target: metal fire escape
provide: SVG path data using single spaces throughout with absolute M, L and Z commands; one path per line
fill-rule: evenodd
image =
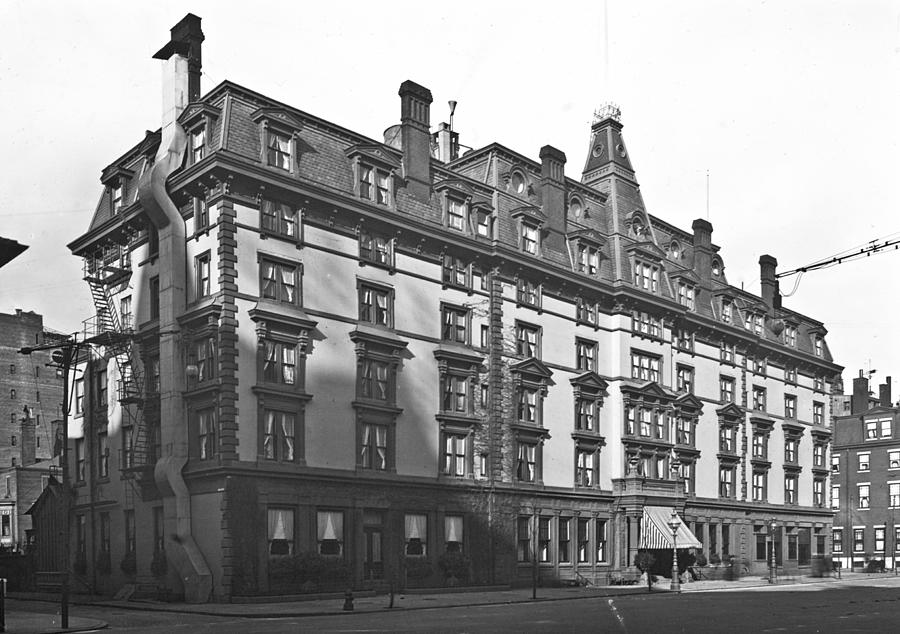
M 106 248 L 100 257 L 87 256 L 84 260 L 84 280 L 88 283 L 97 314 L 84 322 L 84 334 L 86 342 L 102 346 L 114 358 L 118 372 L 117 397 L 121 406 L 123 429 L 128 427 L 132 429 L 130 446 L 124 446 L 120 462 L 123 478 L 130 480 L 131 486 L 125 487 L 126 506 L 133 506 L 133 493 L 140 490 L 135 480 L 154 464 L 156 459 L 144 413 L 145 402 L 143 377 L 134 339 L 134 332 L 131 314 L 120 315 L 114 299 L 114 289 L 120 289 L 130 280 L 132 272 L 128 245 L 115 245 Z

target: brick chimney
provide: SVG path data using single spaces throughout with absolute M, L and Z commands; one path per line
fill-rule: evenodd
M 892 407 L 891 382 L 891 377 L 887 376 L 884 383 L 879 385 L 879 404 L 884 407 L 888 408 Z
M 542 210 L 547 219 L 549 233 L 546 242 L 550 248 L 561 250 L 565 248 L 564 239 L 566 231 L 566 192 L 564 168 L 567 159 L 563 152 L 549 145 L 545 145 L 541 149 L 539 155 L 541 162 L 541 177 L 540 186 L 542 201 Z
M 21 423 L 21 464 L 23 467 L 31 465 L 36 462 L 36 441 L 35 420 L 31 414 L 31 409 L 26 405 L 24 416 Z
M 453 130 L 448 123 L 440 123 L 437 132 L 432 136 L 437 148 L 439 160 L 444 163 L 448 163 L 459 157 L 459 134 Z
M 863 370 L 859 370 L 859 376 L 853 380 L 853 391 L 851 399 L 851 414 L 856 414 L 864 412 L 868 409 L 869 390 L 869 381 Z
M 199 100 L 200 95 L 200 82 L 202 67 L 201 45 L 205 38 L 200 27 L 201 18 L 193 14 L 189 13 L 170 30 L 170 42 L 161 49 L 153 56 L 155 59 L 168 60 L 175 54 L 187 58 L 188 82 L 188 102 Z
M 774 317 L 775 310 L 781 308 L 781 299 L 779 289 L 779 284 L 776 277 L 777 260 L 772 255 L 763 255 L 759 257 L 761 288 L 761 298 L 768 307 L 769 315 Z
M 711 278 L 712 257 L 713 253 L 712 247 L 711 236 L 713 229 L 711 223 L 703 219 L 697 219 L 692 222 L 693 238 L 694 264 L 694 271 L 699 277 L 703 285 L 707 285 Z
M 429 201 L 431 193 L 431 145 L 430 122 L 430 105 L 433 100 L 430 90 L 410 80 L 402 83 L 398 93 L 401 98 L 401 144 L 403 156 L 403 174 L 407 181 L 407 189 L 413 196 L 422 201 Z

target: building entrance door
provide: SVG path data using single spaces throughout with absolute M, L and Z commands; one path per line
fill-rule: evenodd
M 368 581 L 383 579 L 384 575 L 383 555 L 382 546 L 383 533 L 380 527 L 374 527 L 368 526 L 364 528 L 365 542 L 364 578 Z

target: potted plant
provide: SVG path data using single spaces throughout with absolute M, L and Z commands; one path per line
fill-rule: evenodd
M 722 563 L 722 561 L 721 556 L 717 553 L 714 552 L 709 554 L 709 563 L 712 565 L 718 565 Z

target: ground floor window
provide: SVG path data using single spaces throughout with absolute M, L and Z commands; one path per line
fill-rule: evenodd
M 864 552 L 864 528 L 853 528 L 853 552 Z
M 343 512 L 339 511 L 317 511 L 317 534 L 318 552 L 323 555 L 339 556 L 343 554 L 344 532 L 344 527 L 343 523 L 344 517 Z
M 597 550 L 596 554 L 598 563 L 607 561 L 607 549 L 606 545 L 607 541 L 607 524 L 605 520 L 597 520 L 596 532 Z
M 589 561 L 590 548 L 589 537 L 589 519 L 585 518 L 578 518 L 577 523 L 577 561 L 580 563 L 588 563 Z
M 463 552 L 463 517 L 455 515 L 447 515 L 445 518 L 445 548 L 446 552 Z
M 832 532 L 832 548 L 833 552 L 839 553 L 843 551 L 842 533 L 842 529 L 834 529 Z
M 571 561 L 570 552 L 570 529 L 571 519 L 567 518 L 558 518 L 558 525 L 557 535 L 558 547 L 558 559 L 559 563 L 568 563 Z
M 538 558 L 540 562 L 550 562 L 550 517 L 540 517 L 538 527 Z
M 280 508 L 269 508 L 267 512 L 268 536 L 268 552 L 270 556 L 281 556 L 292 555 L 294 551 L 294 513 L 292 509 Z
M 875 552 L 879 553 L 883 553 L 885 549 L 885 535 L 886 531 L 885 527 L 876 527 L 874 531 L 875 549 L 874 547 Z
M 405 517 L 405 551 L 407 556 L 425 556 L 427 552 L 427 516 L 423 514 L 407 514 Z
M 531 518 L 527 517 L 517 517 L 517 561 L 522 562 L 531 562 Z

